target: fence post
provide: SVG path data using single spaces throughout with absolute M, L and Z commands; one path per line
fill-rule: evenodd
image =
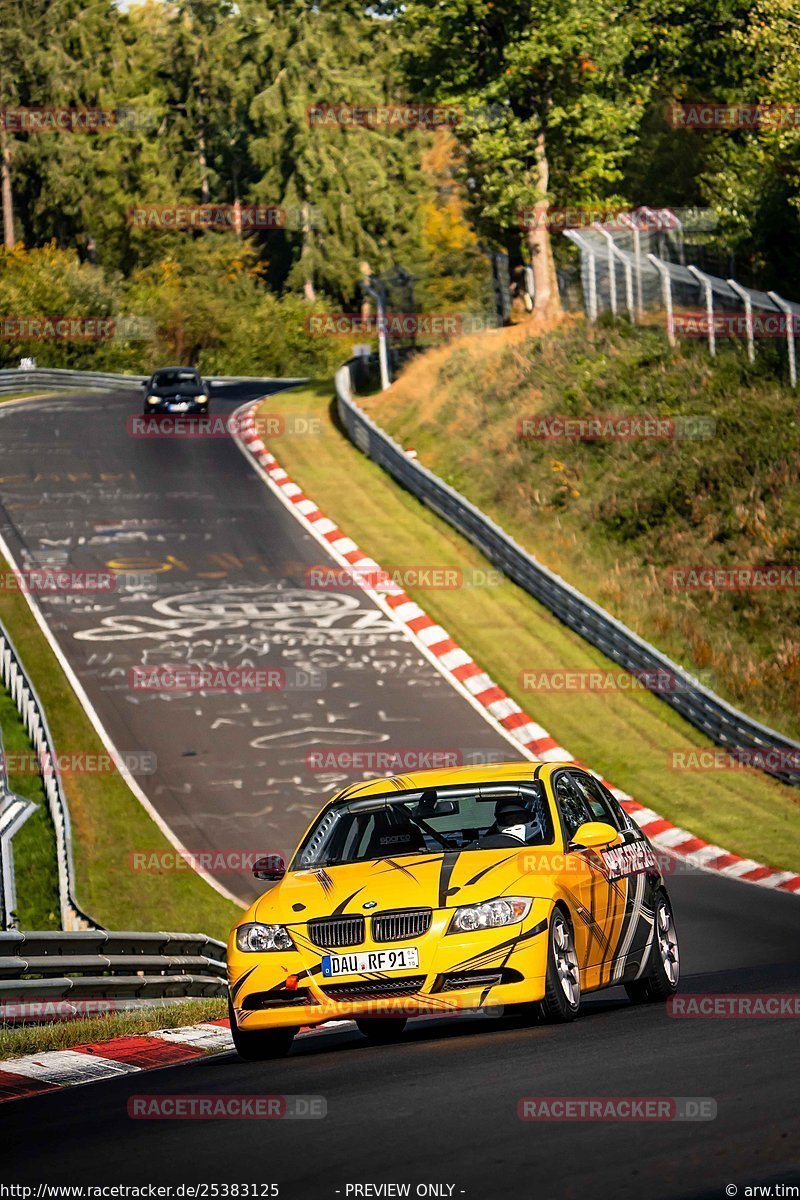
M 631 265 L 629 259 L 616 245 L 610 232 L 598 224 L 592 226 L 605 237 L 608 244 L 611 300 L 612 310 L 615 316 L 617 312 L 616 301 L 616 280 L 614 262 L 614 258 L 619 258 L 622 264 L 625 278 L 626 306 L 632 323 L 635 323 L 635 316 L 634 312 Z
M 596 260 L 594 252 L 590 246 L 581 235 L 570 229 L 566 235 L 580 248 L 582 260 L 585 255 L 588 262 L 589 277 L 588 304 L 588 316 L 591 323 L 596 323 L 598 314 L 596 268 Z
M 791 387 L 797 387 L 797 375 L 794 330 L 794 314 L 790 305 L 776 293 L 771 291 L 767 293 L 770 298 L 788 318 L 787 327 L 787 345 Z
M 660 274 L 662 285 L 662 293 L 666 314 L 666 328 L 669 345 L 674 348 L 676 344 L 672 303 L 671 280 L 668 270 L 660 258 L 650 252 L 647 257 Z
M 715 358 L 716 352 L 716 343 L 714 319 L 713 293 L 710 281 L 703 273 L 693 266 L 689 266 L 688 270 L 693 274 L 698 281 L 699 286 L 703 287 L 705 294 L 705 304 L 708 323 L 708 343 L 710 355 Z
M 749 292 L 736 281 L 730 278 L 726 282 L 739 296 L 743 303 L 745 311 L 746 323 L 747 349 L 748 359 L 752 364 L 755 358 L 754 347 L 754 329 L 752 311 L 752 301 Z

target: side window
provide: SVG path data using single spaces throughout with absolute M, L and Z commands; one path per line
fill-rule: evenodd
M 592 815 L 593 820 L 607 823 L 616 829 L 620 828 L 620 824 L 616 814 L 603 791 L 595 779 L 588 775 L 576 772 L 572 776 L 588 805 Z
M 567 773 L 563 772 L 557 778 L 555 784 L 555 797 L 562 819 L 566 835 L 570 840 L 581 824 L 592 819 L 589 809 L 582 795 L 574 782 Z

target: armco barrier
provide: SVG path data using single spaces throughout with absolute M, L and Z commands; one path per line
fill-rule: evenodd
M 148 376 L 128 376 L 110 373 L 86 372 L 46 368 L 34 368 L 32 369 L 10 369 L 0 370 L 0 394 L 4 394 L 43 389 L 75 389 L 106 390 L 110 389 L 133 390 L 140 388 L 147 382 Z
M 95 924 L 80 908 L 75 900 L 70 818 L 53 742 L 42 705 L 5 628 L 0 621 L 0 678 L 13 700 L 26 728 L 42 770 L 43 784 L 56 834 L 56 843 L 61 923 L 65 930 L 92 928 Z M 7 923 L 9 916 L 7 912 L 4 916 Z
M 117 998 L 124 999 L 160 998 L 175 996 L 220 996 L 225 994 L 225 944 L 204 935 L 163 932 L 148 933 L 96 930 L 77 932 L 0 932 L 0 1000 L 28 1001 Z
M 725 702 L 666 656 L 536 560 L 469 501 L 425 467 L 409 457 L 402 448 L 370 419 L 353 399 L 353 372 L 364 370 L 363 362 L 354 359 L 342 366 L 335 375 L 338 417 L 349 438 L 359 449 L 475 545 L 498 568 L 556 615 L 562 622 L 626 670 L 655 677 L 659 671 L 681 678 L 681 689 L 654 693 L 720 746 L 730 749 L 759 752 L 765 771 L 785 783 L 800 787 L 800 744 L 764 726 Z

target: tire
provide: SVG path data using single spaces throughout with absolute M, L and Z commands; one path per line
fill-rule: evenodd
M 539 1016 L 548 1023 L 565 1023 L 573 1020 L 577 1017 L 580 1007 L 581 996 L 579 968 L 571 924 L 563 909 L 555 907 L 551 916 L 548 937 L 547 969 L 545 983 L 545 996 L 539 1004 Z
M 374 1017 L 357 1019 L 356 1023 L 360 1032 L 373 1043 L 388 1044 L 399 1040 L 402 1036 L 407 1023 L 407 1018 L 401 1017 L 396 1018 L 392 1017 Z
M 679 983 L 680 963 L 677 936 L 670 902 L 665 892 L 659 892 L 656 904 L 653 938 L 647 962 L 641 977 L 624 985 L 630 1001 L 637 1004 L 664 1002 L 676 993 Z
M 262 1061 L 284 1057 L 289 1051 L 298 1028 L 283 1027 L 267 1030 L 241 1031 L 237 1026 L 233 1009 L 229 999 L 228 1006 L 231 1032 L 235 1048 L 240 1058 L 246 1061 Z

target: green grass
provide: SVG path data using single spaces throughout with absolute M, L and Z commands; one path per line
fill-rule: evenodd
M 672 567 L 800 565 L 800 428 L 796 393 L 773 372 L 774 346 L 760 345 L 756 365 L 748 364 L 743 346 L 721 345 L 715 361 L 703 345 L 683 343 L 672 353 L 661 330 L 618 325 L 596 328 L 575 319 L 557 331 L 507 342 L 502 338 L 456 344 L 413 362 L 391 391 L 366 403 L 373 417 L 405 446 L 417 449 L 420 460 L 473 501 L 546 564 L 688 669 L 702 672 L 714 690 L 757 720 L 800 739 L 800 590 L 725 591 L 675 590 L 668 581 Z M 624 441 L 524 440 L 517 435 L 519 420 L 541 414 L 581 417 L 611 413 L 706 418 L 716 423 L 710 438 Z
M 499 585 L 448 590 L 406 589 L 539 723 L 577 758 L 590 764 L 643 803 L 709 841 L 781 868 L 800 869 L 800 805 L 796 792 L 755 771 L 678 772 L 669 767 L 670 754 L 711 744 L 656 697 L 644 692 L 525 692 L 518 684 L 521 670 L 540 668 L 616 668 L 514 584 L 504 579 Z M 273 439 L 270 448 L 292 477 L 363 550 L 383 565 L 423 564 L 488 569 L 489 564 L 469 543 L 396 484 L 352 446 L 331 420 L 332 385 L 327 381 L 281 395 L 283 411 L 322 417 L 323 432 L 317 436 L 285 436 Z M 274 399 L 264 405 L 274 410 Z
M 77 900 L 81 907 L 104 927 L 115 929 L 199 931 L 224 940 L 241 910 L 214 890 L 192 870 L 159 873 L 131 871 L 128 854 L 137 850 L 169 850 L 169 843 L 116 771 L 66 774 L 64 783 L 72 824 Z M 56 750 L 63 755 L 73 752 L 103 755 L 107 753 L 19 591 L 0 588 L 0 615 L 44 705 Z M 44 913 L 45 896 L 53 895 L 49 881 L 45 892 L 28 900 L 23 892 L 24 880 L 17 878 L 20 905 L 33 904 L 32 912 Z M 45 884 L 41 869 L 30 885 Z M 38 858 L 40 853 L 31 848 L 30 860 Z M 8 571 L 7 564 L 0 558 L 0 570 Z M 28 855 L 23 841 L 22 860 Z
M 9 783 L 12 791 L 35 802 L 38 806 L 13 838 L 13 851 L 17 896 L 16 916 L 21 929 L 60 929 L 60 908 L 58 888 L 55 833 L 40 775 L 10 770 Z M 11 696 L 0 687 L 0 724 L 7 764 L 19 766 L 35 753 Z
M 189 1000 L 179 1003 L 149 1008 L 134 1012 L 113 1014 L 54 1022 L 48 1025 L 0 1026 L 0 1060 L 53 1050 L 64 1049 L 80 1044 L 143 1033 L 164 1028 L 172 1028 L 219 1019 L 227 1015 L 227 1006 L 224 998 Z

